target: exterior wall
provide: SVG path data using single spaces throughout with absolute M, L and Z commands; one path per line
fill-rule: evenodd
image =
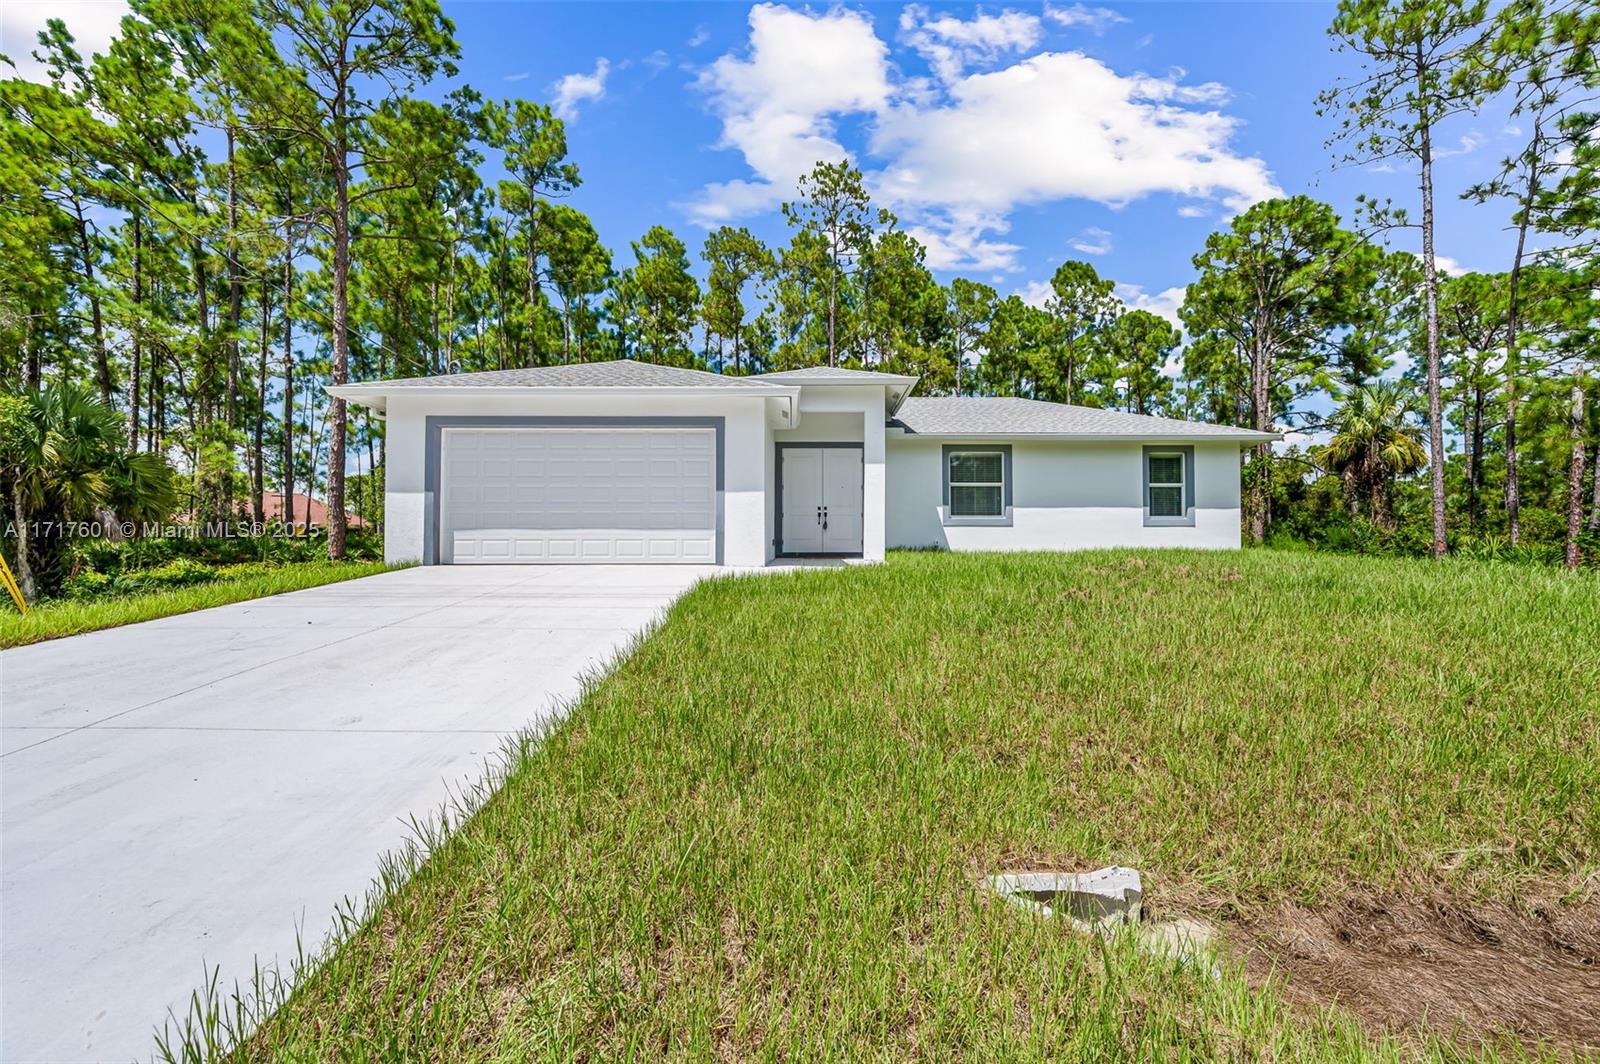
M 424 527 L 432 520 L 434 501 L 425 490 L 426 433 L 425 420 L 427 416 L 662 417 L 720 417 L 725 419 L 723 515 L 721 552 L 724 565 L 760 566 L 771 557 L 771 538 L 768 534 L 768 462 L 763 455 L 771 449 L 764 402 L 754 398 L 647 396 L 632 394 L 624 396 L 391 396 L 388 402 L 385 445 L 386 480 L 385 559 L 392 562 L 424 560 Z
M 886 542 L 885 501 L 886 497 L 885 410 L 884 388 L 880 386 L 805 386 L 800 399 L 801 418 L 797 428 L 773 431 L 766 447 L 770 469 L 775 443 L 822 442 L 861 442 L 863 446 L 863 561 L 883 561 Z M 774 548 L 777 501 L 775 490 L 767 501 L 768 555 L 770 559 Z M 768 484 L 776 485 L 775 475 L 769 473 Z
M 809 411 L 802 397 L 802 420 L 800 426 L 794 429 L 781 429 L 774 432 L 774 443 L 842 442 L 862 442 L 864 437 L 864 416 L 860 414 L 816 412 Z
M 1143 448 L 1148 440 L 1090 442 L 898 438 L 888 440 L 887 541 L 891 547 L 940 547 L 953 550 L 1052 550 L 1103 547 L 1187 547 L 1236 548 L 1240 546 L 1240 479 L 1237 443 L 1195 443 L 1195 525 L 1146 527 L 1143 515 Z M 1013 505 L 1011 525 L 943 526 L 940 514 L 943 498 L 942 448 L 948 443 L 1008 443 L 1012 449 Z

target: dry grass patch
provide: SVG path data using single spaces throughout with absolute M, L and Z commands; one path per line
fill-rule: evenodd
M 1499 902 L 1458 902 L 1420 892 L 1348 898 L 1322 910 L 1289 904 L 1248 914 L 1234 928 L 1250 974 L 1258 986 L 1279 975 L 1287 999 L 1313 1009 L 1336 1003 L 1375 1030 L 1439 1031 L 1467 1044 L 1489 1048 L 1520 1044 L 1576 1055 L 1600 1054 L 1600 901 L 1567 906 L 1555 901 L 1525 907 Z

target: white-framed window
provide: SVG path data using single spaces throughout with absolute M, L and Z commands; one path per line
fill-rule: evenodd
M 1005 455 L 1000 450 L 952 450 L 946 455 L 949 490 L 949 516 L 953 518 L 984 517 L 1002 517 L 1005 513 Z
M 1182 451 L 1154 451 L 1147 452 L 1147 513 L 1153 519 L 1181 519 L 1187 517 L 1185 472 L 1186 456 Z

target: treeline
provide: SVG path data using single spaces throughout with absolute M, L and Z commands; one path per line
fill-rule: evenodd
M 962 277 L 940 285 L 921 248 L 849 164 L 818 163 L 785 207 L 788 243 L 770 247 L 745 228 L 716 228 L 697 249 L 662 225 L 615 252 L 567 199 L 583 176 L 549 107 L 457 88 L 436 102 L 420 94 L 456 71 L 453 27 L 432 0 L 372 0 L 330 7 L 293 0 L 137 0 L 106 55 L 81 57 L 63 23 L 53 20 L 35 48 L 51 82 L 1 81 L 0 373 L 8 391 L 36 397 L 0 458 L 14 520 L 114 508 L 111 488 L 69 495 L 44 455 L 47 433 L 70 439 L 72 403 L 115 412 L 121 441 L 102 462 L 177 460 L 173 505 L 199 516 L 263 516 L 264 492 L 327 494 L 330 554 L 343 553 L 346 508 L 381 521 L 383 425 L 323 392 L 342 381 L 630 358 L 744 374 L 824 363 L 919 374 L 922 394 L 1013 395 L 1313 433 L 1331 443 L 1255 454 L 1245 468 L 1249 534 L 1363 549 L 1560 549 L 1576 565 L 1588 530 L 1600 525 L 1600 485 L 1586 472 L 1585 453 L 1600 446 L 1594 391 L 1596 14 L 1592 0 L 1524 0 L 1496 9 L 1457 0 L 1345 0 L 1331 32 L 1360 68 L 1321 100 L 1343 129 L 1334 151 L 1416 171 L 1416 213 L 1365 200 L 1351 220 L 1304 196 L 1256 204 L 1204 242 L 1179 315 L 1184 328 L 1117 300 L 1114 284 L 1085 262 L 1064 262 L 1034 303 Z M 1471 190 L 1485 226 L 1512 227 L 1516 249 L 1501 274 L 1441 277 L 1433 250 L 1434 129 L 1453 115 L 1492 108 L 1527 136 L 1498 179 Z M 1387 250 L 1386 237 L 1420 228 L 1423 255 Z M 1398 384 L 1382 378 L 1401 358 L 1412 367 Z M 509 176 L 491 186 L 481 175 L 492 160 Z

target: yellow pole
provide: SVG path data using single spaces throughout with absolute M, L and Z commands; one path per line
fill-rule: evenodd
M 13 574 L 5 560 L 3 554 L 0 554 L 0 583 L 3 583 L 21 614 L 26 615 L 29 610 Z

